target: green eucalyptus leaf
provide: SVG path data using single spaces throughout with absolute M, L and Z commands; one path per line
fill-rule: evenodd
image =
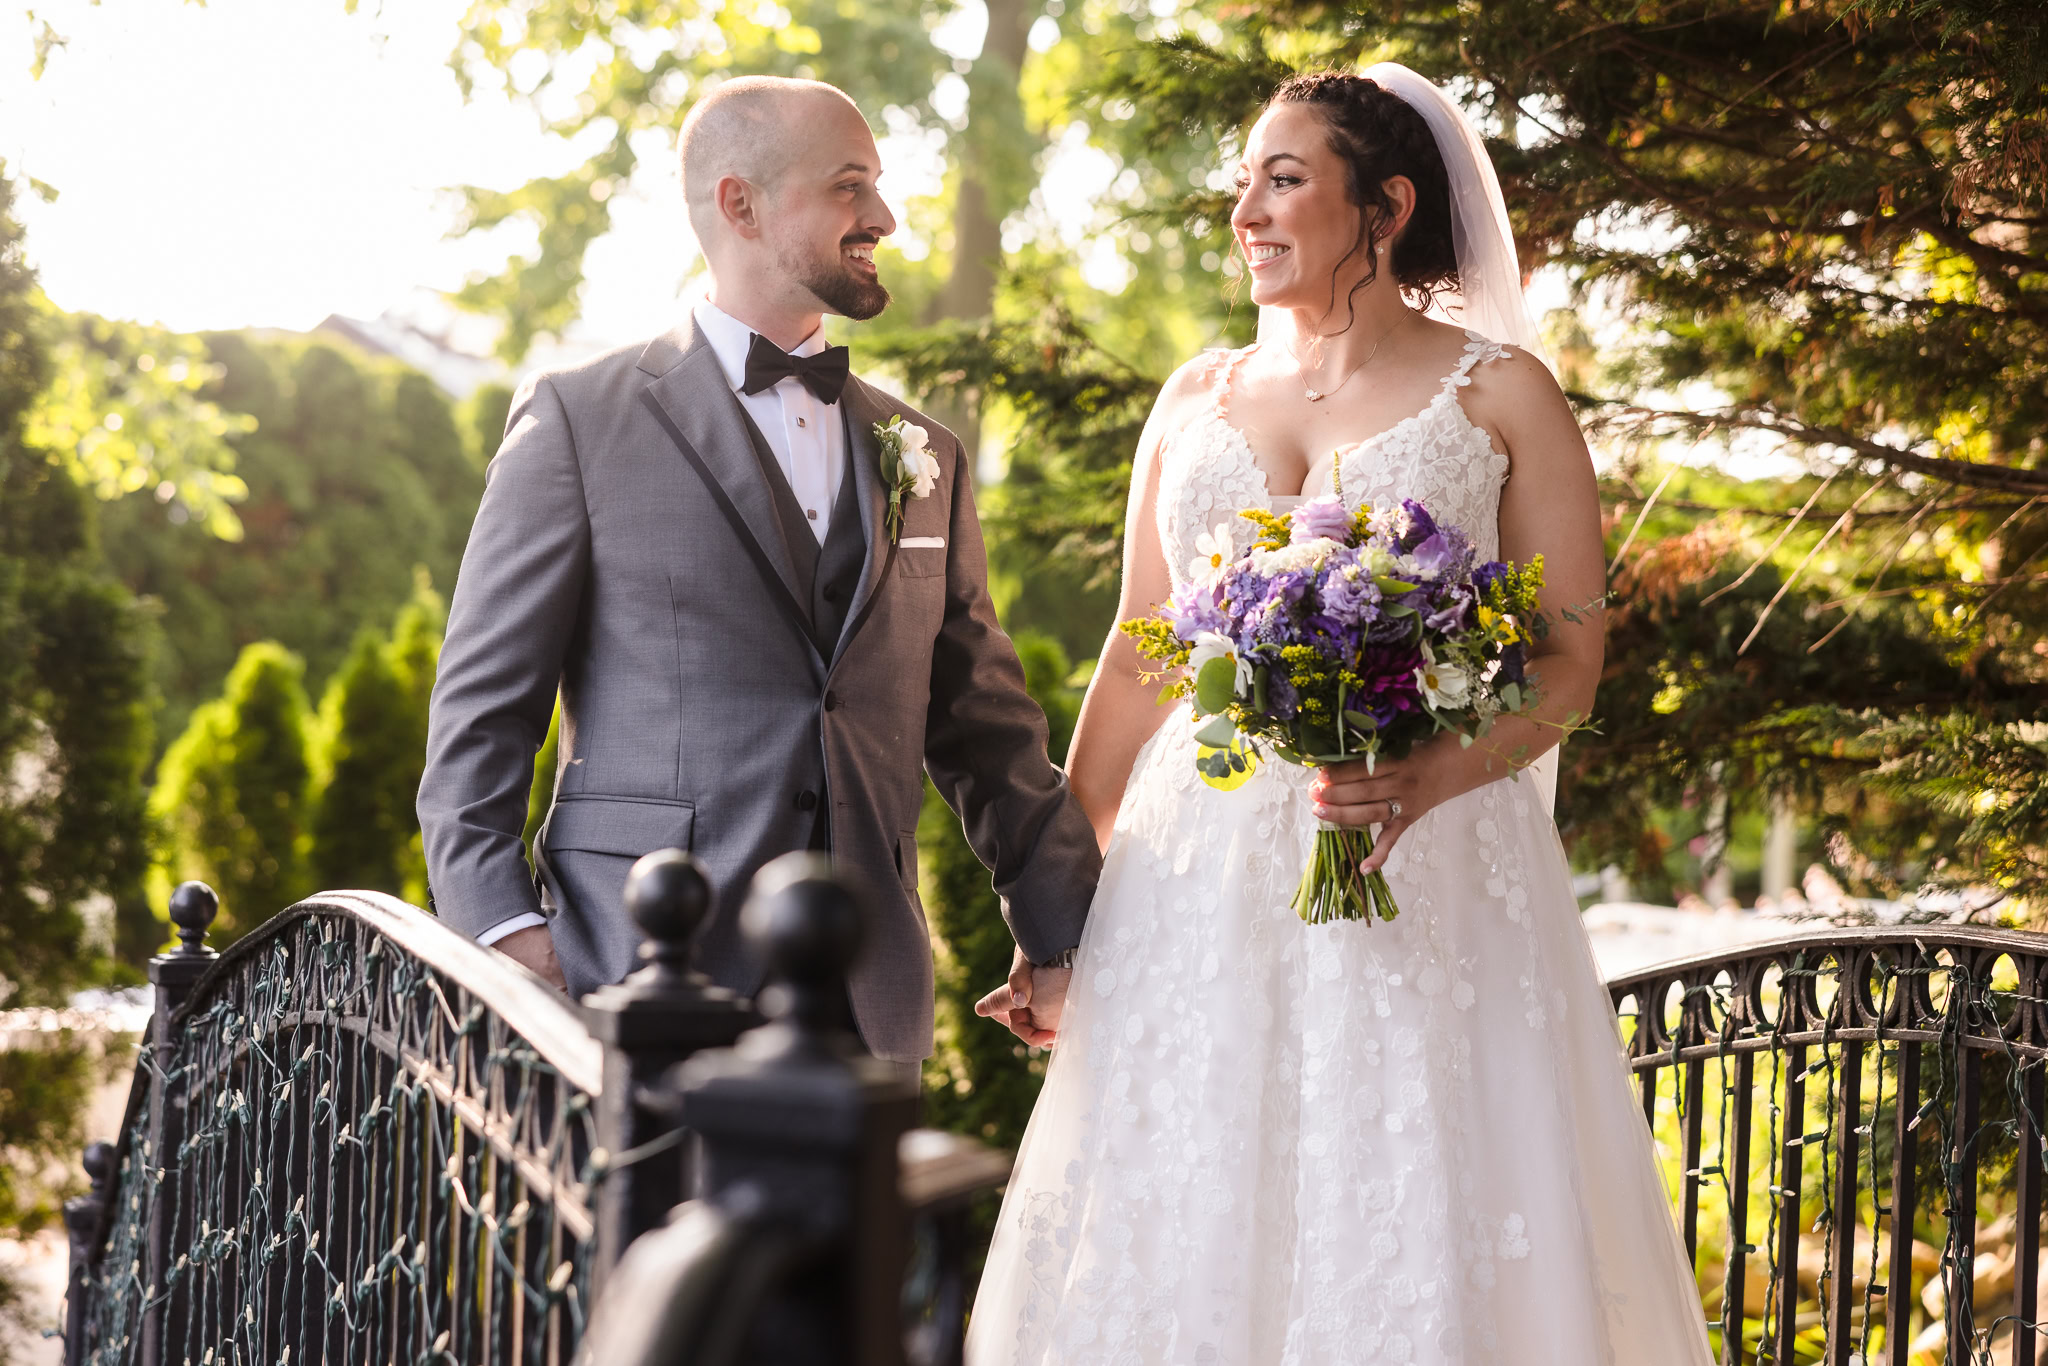
M 1195 695 L 1197 710 L 1206 715 L 1214 715 L 1225 711 L 1235 699 L 1235 663 L 1227 658 L 1214 658 L 1205 663 L 1195 677 Z
M 1229 745 L 1236 736 L 1236 726 L 1227 715 L 1217 715 L 1195 732 L 1194 738 L 1198 744 L 1219 749 Z

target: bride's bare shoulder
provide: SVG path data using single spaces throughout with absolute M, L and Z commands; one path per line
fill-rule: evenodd
M 1214 404 L 1222 390 L 1234 361 L 1244 353 L 1237 351 L 1214 349 L 1201 352 L 1179 366 L 1163 384 L 1154 407 L 1154 421 L 1171 429 L 1176 428 Z

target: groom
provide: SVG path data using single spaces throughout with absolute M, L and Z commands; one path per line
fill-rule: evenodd
M 729 80 L 693 108 L 682 127 L 682 175 L 692 224 L 710 270 L 710 292 L 678 329 L 653 341 L 526 381 L 514 403 L 461 566 L 434 692 L 419 809 L 434 902 L 441 917 L 578 996 L 631 970 L 640 935 L 620 905 L 626 873 L 637 856 L 668 845 L 690 849 L 708 865 L 718 901 L 699 946 L 699 965 L 719 983 L 751 993 L 762 972 L 738 933 L 737 910 L 758 867 L 788 850 L 825 850 L 871 909 L 865 945 L 846 985 L 860 1035 L 877 1056 L 911 1063 L 931 1052 L 934 966 L 920 902 L 916 832 L 925 772 L 962 819 L 972 848 L 990 869 L 1021 958 L 1014 980 L 1052 1007 L 1066 980 L 1053 962 L 1077 942 L 1100 865 L 1092 830 L 1047 752 L 1047 726 L 991 607 L 966 455 L 953 435 L 848 373 L 846 348 L 824 346 L 822 314 L 870 319 L 888 303 L 872 250 L 896 225 L 877 190 L 879 155 L 864 118 L 841 91 L 813 82 L 753 77 Z M 559 690 L 561 717 L 555 799 L 528 869 L 520 844 L 533 768 Z M 899 490 L 877 430 L 896 417 L 927 430 L 936 475 Z

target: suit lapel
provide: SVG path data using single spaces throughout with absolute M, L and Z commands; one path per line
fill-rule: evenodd
M 799 594 L 797 576 L 773 503 L 773 494 L 762 477 L 739 403 L 711 346 L 689 323 L 648 345 L 638 367 L 656 376 L 642 395 L 672 441 L 705 482 L 717 502 L 773 581 L 781 585 L 787 606 L 807 628 L 810 615 Z
M 880 467 L 880 448 L 873 428 L 893 416 L 896 411 L 858 378 L 849 378 L 840 400 L 846 419 L 847 458 L 856 487 L 866 546 L 861 577 L 849 605 L 847 621 L 832 657 L 835 664 L 862 624 L 873 599 L 892 564 L 896 548 L 885 526 L 886 498 Z

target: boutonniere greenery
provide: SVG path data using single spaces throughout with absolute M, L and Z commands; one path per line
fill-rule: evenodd
M 923 499 L 932 492 L 939 474 L 939 464 L 928 448 L 930 437 L 926 429 L 908 422 L 899 414 L 885 423 L 875 423 L 874 430 L 880 449 L 880 469 L 888 501 L 885 527 L 892 545 L 900 538 L 905 496 Z

